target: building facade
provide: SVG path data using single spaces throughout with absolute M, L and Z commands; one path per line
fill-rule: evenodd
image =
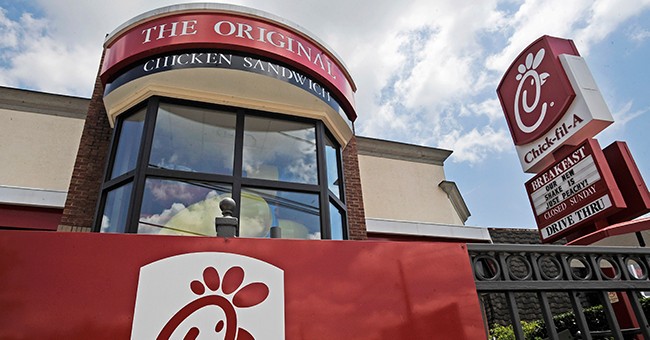
M 187 4 L 157 9 L 132 19 L 107 36 L 93 95 L 88 99 L 3 88 L 3 113 L 12 123 L 4 126 L 2 154 L 16 162 L 4 162 L 2 185 L 3 228 L 32 228 L 48 230 L 215 236 L 214 218 L 221 215 L 219 200 L 232 196 L 238 204 L 234 215 L 240 219 L 239 237 L 269 237 L 270 227 L 281 227 L 283 238 L 338 239 L 464 240 L 490 242 L 486 229 L 463 226 L 470 214 L 456 185 L 445 178 L 444 163 L 451 151 L 355 136 L 353 127 L 357 114 L 353 97 L 356 87 L 343 62 L 328 46 L 299 26 L 278 17 L 252 9 L 216 4 Z M 32 142 L 23 142 L 17 135 L 43 136 Z M 405 174 L 398 180 L 393 179 L 396 172 Z M 26 215 L 20 211 L 39 212 Z

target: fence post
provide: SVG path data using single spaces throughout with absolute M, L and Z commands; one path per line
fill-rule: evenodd
M 231 198 L 225 198 L 218 204 L 222 212 L 222 217 L 216 217 L 215 220 L 216 233 L 218 237 L 236 237 L 238 226 L 238 218 L 232 216 L 234 211 L 236 208 L 236 202 Z
M 270 238 L 281 238 L 281 228 L 278 226 L 274 226 L 270 228 Z

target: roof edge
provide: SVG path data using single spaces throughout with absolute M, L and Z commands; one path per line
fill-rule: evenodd
M 360 155 L 379 157 L 414 162 L 438 165 L 442 167 L 444 162 L 452 153 L 452 151 L 438 148 L 409 144 L 360 136 L 356 136 L 358 153 Z

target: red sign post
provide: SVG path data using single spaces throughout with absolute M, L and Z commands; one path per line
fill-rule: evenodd
M 587 66 L 571 40 L 542 36 L 521 52 L 504 75 L 497 89 L 498 94 L 523 170 L 537 175 L 525 184 L 543 244 L 563 238 L 583 244 L 601 239 L 607 235 L 605 231 L 616 226 L 618 231 L 631 230 L 625 219 L 635 218 L 650 210 L 650 196 L 626 146 L 618 141 L 607 148 L 605 154 L 593 137 L 614 121 Z M 615 176 L 610 166 L 614 168 Z
M 555 161 L 553 153 L 565 145 L 574 146 L 595 135 L 614 121 L 590 73 L 586 64 L 579 54 L 572 41 L 548 36 L 543 36 L 531 44 L 515 59 L 498 86 L 497 91 L 524 172 L 537 173 Z
M 605 155 L 593 137 L 614 121 L 594 80 L 572 41 L 546 36 L 542 36 L 521 52 L 504 75 L 497 89 L 498 94 L 523 170 L 537 175 L 525 184 L 539 230 L 541 241 L 545 244 L 566 236 L 570 244 L 591 244 L 607 237 L 647 230 L 648 220 L 622 221 L 627 218 L 635 218 L 650 210 L 650 195 L 624 143 L 615 143 L 609 146 Z M 629 309 L 621 308 L 623 304 L 616 304 L 618 319 L 630 327 L 635 325 L 630 316 Z M 615 167 L 616 179 L 609 166 Z
M 571 40 L 560 39 L 547 36 L 543 36 L 531 44 L 515 59 L 498 86 L 497 90 L 515 146 L 529 143 L 543 136 L 565 113 L 576 96 L 559 60 L 559 54 L 569 54 L 579 56 L 577 49 Z
M 588 139 L 582 144 L 571 150 L 568 155 L 563 157 L 531 179 L 525 185 L 543 242 L 551 242 L 594 220 L 603 219 L 626 206 L 618 187 L 603 153 L 597 141 L 593 139 Z

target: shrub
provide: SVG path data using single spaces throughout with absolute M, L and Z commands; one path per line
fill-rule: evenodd
M 515 340 L 516 338 L 514 334 L 514 331 L 511 325 L 505 326 L 498 325 L 494 325 L 490 330 L 490 339 L 497 340 Z M 521 322 L 524 334 L 525 339 L 538 340 L 543 340 L 543 338 L 538 336 L 539 331 L 540 327 L 543 328 L 543 324 L 539 321 L 532 321 L 530 322 L 524 321 Z
M 609 329 L 606 317 L 601 305 L 586 308 L 584 311 L 585 318 L 588 326 L 591 331 L 601 331 Z M 524 333 L 525 339 L 541 340 L 548 338 L 546 327 L 542 319 L 529 322 L 525 321 L 521 322 Z M 576 334 L 579 330 L 573 311 L 553 316 L 553 320 L 558 333 L 568 329 L 571 334 Z M 514 332 L 511 325 L 505 326 L 497 325 L 493 325 L 490 330 L 490 339 L 499 340 L 515 340 Z M 650 317 L 650 298 L 643 297 L 640 300 L 646 318 Z

